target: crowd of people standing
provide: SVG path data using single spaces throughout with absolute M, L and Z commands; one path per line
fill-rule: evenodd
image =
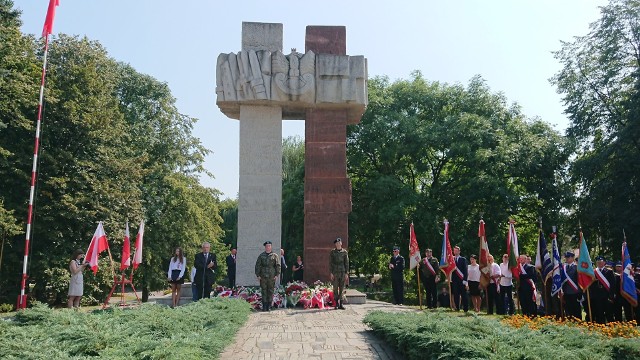
M 501 264 L 496 264 L 493 255 L 488 256 L 488 269 L 484 279 L 475 255 L 471 255 L 469 264 L 465 257 L 460 255 L 460 248 L 456 246 L 453 250 L 456 267 L 451 271 L 449 281 L 440 269 L 439 262 L 434 256 L 431 249 L 426 249 L 424 255 L 419 264 L 420 280 L 425 295 L 423 303 L 427 308 L 448 307 L 456 311 L 469 311 L 469 297 L 473 311 L 480 312 L 484 298 L 487 313 L 503 315 L 514 315 L 519 307 L 522 314 L 527 316 L 552 315 L 559 317 L 572 317 L 582 320 L 591 320 L 601 323 L 636 320 L 640 318 L 639 307 L 633 307 L 621 294 L 622 263 L 607 263 L 603 257 L 596 257 L 596 271 L 603 276 L 596 276 L 595 282 L 586 289 L 590 298 L 587 302 L 586 292 L 578 287 L 578 273 L 574 253 L 569 251 L 564 254 L 565 261 L 562 265 L 567 275 L 567 279 L 558 294 L 551 296 L 551 279 L 542 284 L 541 275 L 531 263 L 531 257 L 521 254 L 518 259 L 518 277 L 514 277 L 509 261 L 509 255 L 503 254 Z M 394 279 L 399 276 L 391 272 L 391 279 L 394 286 L 394 302 L 399 303 L 395 295 L 401 283 Z M 635 267 L 635 283 L 640 295 L 640 266 Z M 404 259 L 400 260 L 394 247 L 394 255 L 388 268 L 392 269 L 392 263 L 404 263 Z M 446 292 L 450 285 L 451 296 Z

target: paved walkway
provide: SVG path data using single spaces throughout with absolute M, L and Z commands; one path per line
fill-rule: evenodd
M 247 323 L 239 331 L 233 344 L 229 345 L 221 355 L 221 359 L 330 359 L 400 359 L 404 358 L 374 336 L 362 322 L 365 315 L 371 310 L 396 311 L 418 311 L 411 308 L 396 306 L 387 303 L 368 300 L 366 305 L 348 305 L 346 310 L 325 310 L 281 309 L 268 312 L 256 312 L 251 314 Z

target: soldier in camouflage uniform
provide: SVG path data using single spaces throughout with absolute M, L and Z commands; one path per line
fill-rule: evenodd
M 262 297 L 262 311 L 269 311 L 273 300 L 273 294 L 276 280 L 279 276 L 281 271 L 280 259 L 279 255 L 272 252 L 272 241 L 267 241 L 262 244 L 265 246 L 265 251 L 258 256 L 255 266 L 255 274 L 260 282 Z
M 345 284 L 348 279 L 349 263 L 348 252 L 344 249 L 342 249 L 342 243 L 341 238 L 337 238 L 334 242 L 335 247 L 330 254 L 330 277 L 333 284 L 333 288 L 335 304 L 335 309 L 345 309 L 342 302 L 343 293 Z

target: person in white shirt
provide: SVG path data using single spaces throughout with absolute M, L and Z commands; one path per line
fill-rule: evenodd
M 504 305 L 500 300 L 499 295 L 500 295 L 499 280 L 500 282 L 501 272 L 500 265 L 496 264 L 492 255 L 488 255 L 488 261 L 490 269 L 490 280 L 487 289 L 488 307 L 487 312 L 489 315 L 493 315 L 494 303 L 495 305 L 497 314 L 502 314 L 504 313 L 503 309 Z
M 182 249 L 178 247 L 174 251 L 174 256 L 171 258 L 167 275 L 169 283 L 171 284 L 172 292 L 172 308 L 178 306 L 180 295 L 181 286 L 184 282 L 184 276 L 186 265 L 186 261 Z
M 476 313 L 480 311 L 481 297 L 481 291 L 479 287 L 480 276 L 481 276 L 480 268 L 477 262 L 477 255 L 470 255 L 470 262 L 471 262 L 468 266 L 468 277 L 467 279 L 469 288 L 469 292 L 474 310 Z
M 503 254 L 503 261 L 500 265 L 500 300 L 503 305 L 502 313 L 498 312 L 498 314 L 505 315 L 503 314 L 513 315 L 515 310 L 514 306 L 513 295 L 513 290 L 512 273 L 509 267 L 509 257 L 507 254 Z

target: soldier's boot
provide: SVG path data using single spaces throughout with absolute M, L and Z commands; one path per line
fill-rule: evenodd
M 337 310 L 339 307 L 340 301 L 338 300 L 337 299 L 335 305 L 334 310 Z
M 270 310 L 270 305 L 268 302 L 264 304 L 266 304 L 266 311 L 269 312 Z
M 345 307 L 343 305 L 343 300 L 341 300 L 340 299 L 338 308 L 342 310 L 345 310 Z

